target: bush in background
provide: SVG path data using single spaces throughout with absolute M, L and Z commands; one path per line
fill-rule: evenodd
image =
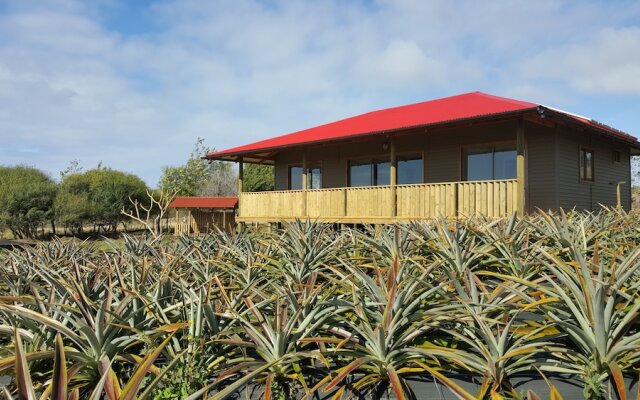
M 129 199 L 143 203 L 148 201 L 146 194 L 147 186 L 141 179 L 134 175 L 106 168 L 98 168 L 82 173 L 77 173 L 65 176 L 61 182 L 59 192 L 55 202 L 56 219 L 74 234 L 80 234 L 86 224 L 92 224 L 94 232 L 115 232 L 117 225 L 128 219 L 120 213 L 124 210 L 132 210 L 132 204 Z
M 0 228 L 9 229 L 15 238 L 33 238 L 37 236 L 38 230 L 45 224 L 53 221 L 53 205 L 56 194 L 56 184 L 50 177 L 43 172 L 35 168 L 26 166 L 14 166 L 12 167 L 0 167 Z

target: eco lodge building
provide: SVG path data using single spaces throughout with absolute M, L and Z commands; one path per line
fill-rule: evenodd
M 544 210 L 575 209 L 596 211 L 603 206 L 620 206 L 628 211 L 631 203 L 630 155 L 640 154 L 640 143 L 632 136 L 587 118 L 538 104 L 494 96 L 479 91 L 450 97 L 371 112 L 319 126 L 206 155 L 207 159 L 239 162 L 239 205 L 238 222 L 275 222 L 305 218 L 332 223 L 390 223 L 443 216 L 451 218 L 481 214 L 493 218 Z M 251 193 L 242 191 L 243 162 L 275 165 L 275 191 Z

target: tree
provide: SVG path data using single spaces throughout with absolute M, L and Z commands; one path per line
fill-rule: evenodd
M 178 196 L 196 196 L 200 195 L 221 196 L 230 196 L 236 193 L 235 184 L 236 178 L 229 163 L 216 161 L 212 162 L 201 158 L 212 150 L 204 145 L 204 139 L 198 138 L 193 150 L 185 164 L 180 166 L 164 166 L 162 175 L 160 179 L 159 185 L 162 190 L 168 193 L 174 193 Z
M 217 162 L 217 167 L 210 174 L 208 179 L 204 185 L 197 191 L 197 195 L 202 196 L 237 196 L 237 175 L 229 163 Z
M 142 203 L 146 201 L 147 186 L 141 179 L 134 175 L 106 168 L 96 168 L 83 173 L 76 173 L 65 176 L 60 185 L 60 189 L 55 204 L 56 214 L 59 222 L 76 234 L 81 233 L 84 225 L 89 223 L 93 224 L 95 233 L 101 229 L 112 232 L 116 230 L 118 224 L 126 219 L 121 210 L 129 211 L 133 209 L 132 201 Z
M 244 191 L 252 192 L 269 191 L 274 190 L 275 184 L 274 167 L 269 165 L 251 164 L 247 164 L 244 168 L 243 172 L 244 183 L 243 181 Z
M 176 196 L 161 190 L 154 191 L 156 192 L 147 191 L 147 196 L 149 201 L 147 206 L 136 199 L 130 199 L 131 206 L 129 209 L 123 208 L 121 211 L 122 214 L 143 225 L 147 231 L 151 234 L 153 238 L 159 238 L 163 233 L 161 221 L 167 212 L 172 199 Z
M 45 223 L 53 220 L 53 205 L 57 190 L 55 182 L 43 172 L 35 168 L 26 166 L 15 166 L 13 167 L 0 167 L 0 227 L 10 229 L 13 235 L 18 238 L 33 238 L 37 236 L 38 228 Z
M 59 172 L 61 180 L 62 179 L 63 179 L 67 176 L 72 174 L 76 174 L 81 172 L 83 168 L 80 163 L 80 159 L 74 159 L 70 161 L 68 166 L 63 170 Z

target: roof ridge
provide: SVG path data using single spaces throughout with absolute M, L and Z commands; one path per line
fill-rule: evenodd
M 537 106 L 542 105 L 538 103 L 533 103 L 528 101 L 515 99 L 508 97 L 500 96 L 487 93 L 480 91 L 475 91 L 477 92 L 472 92 L 479 95 L 480 95 L 484 97 L 507 102 L 514 104 L 520 105 Z

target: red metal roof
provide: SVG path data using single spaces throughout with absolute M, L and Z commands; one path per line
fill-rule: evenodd
M 385 133 L 413 127 L 433 125 L 463 120 L 484 118 L 509 114 L 518 114 L 536 111 L 541 107 L 551 110 L 579 123 L 601 130 L 625 140 L 636 143 L 636 138 L 607 126 L 586 118 L 533 103 L 496 96 L 480 92 L 472 92 L 464 94 L 407 105 L 370 112 L 330 123 L 253 143 L 207 154 L 206 158 L 218 159 L 232 156 L 265 153 L 285 147 L 330 141 L 378 133 Z
M 238 203 L 238 197 L 177 197 L 170 203 L 169 208 L 220 208 L 227 209 L 236 207 Z

